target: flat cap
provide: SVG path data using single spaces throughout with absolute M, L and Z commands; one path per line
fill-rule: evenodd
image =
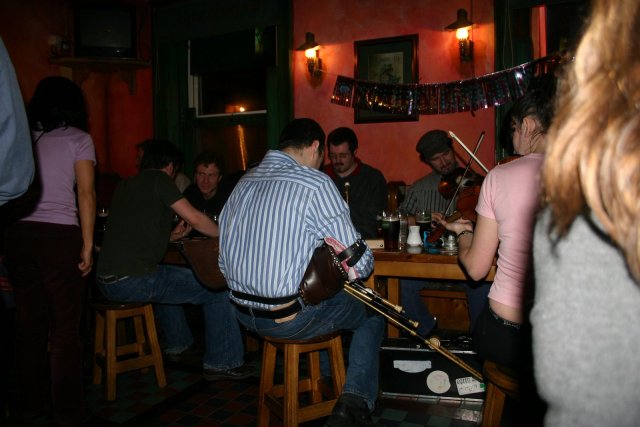
M 452 141 L 445 131 L 441 130 L 433 130 L 426 133 L 421 137 L 416 146 L 416 150 L 422 155 L 426 161 L 436 154 L 448 151 L 452 146 Z

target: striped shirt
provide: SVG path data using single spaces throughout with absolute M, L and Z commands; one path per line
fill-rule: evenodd
M 451 201 L 443 197 L 438 190 L 438 185 L 441 180 L 441 175 L 433 172 L 417 181 L 407 189 L 406 196 L 399 209 L 407 214 L 412 215 L 422 211 L 429 212 L 439 212 L 443 213 Z M 448 213 L 451 214 L 455 208 L 454 204 Z
M 324 237 L 334 237 L 347 247 L 360 238 L 351 221 L 348 208 L 332 180 L 322 172 L 299 164 L 289 155 L 281 151 L 270 150 L 260 164 L 242 177 L 224 207 L 219 218 L 220 236 L 219 266 L 227 281 L 230 289 L 254 295 L 271 298 L 297 294 L 300 281 L 309 263 L 314 249 L 321 244 Z M 356 270 L 361 277 L 369 276 L 373 269 L 373 254 L 369 248 L 355 266 Z M 267 305 L 236 299 L 240 304 L 267 309 Z

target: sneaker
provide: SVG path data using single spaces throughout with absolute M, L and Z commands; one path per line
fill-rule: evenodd
M 255 370 L 251 365 L 245 364 L 238 367 L 230 369 L 224 370 L 219 370 L 207 368 L 203 369 L 203 375 L 204 379 L 208 381 L 225 380 L 239 380 L 249 378 L 255 374 Z
M 339 398 L 334 407 L 330 416 L 324 425 L 326 427 L 375 427 L 381 425 L 374 422 L 364 400 L 352 394 L 345 393 Z

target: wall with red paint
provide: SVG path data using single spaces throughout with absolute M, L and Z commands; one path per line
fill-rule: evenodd
M 327 132 L 338 126 L 350 126 L 355 129 L 361 144 L 359 155 L 364 161 L 382 170 L 388 181 L 400 180 L 410 183 L 429 172 L 429 168 L 419 160 L 415 145 L 420 136 L 427 131 L 436 128 L 452 130 L 468 145 L 474 145 L 481 131 L 486 131 L 486 136 L 478 157 L 489 167 L 493 166 L 495 137 L 493 109 L 443 115 L 421 116 L 419 121 L 353 125 L 353 109 L 332 104 L 329 101 L 337 75 L 354 76 L 354 41 L 418 33 L 419 78 L 421 83 L 444 82 L 481 76 L 493 71 L 494 51 L 493 0 L 475 0 L 471 11 L 471 0 L 322 0 L 293 0 L 293 47 L 303 43 L 305 32 L 312 31 L 322 45 L 320 53 L 326 72 L 319 81 L 309 79 L 303 52 L 292 51 L 294 116 L 315 118 Z M 136 93 L 130 94 L 127 85 L 115 74 L 92 73 L 82 84 L 87 99 L 90 118 L 90 131 L 95 141 L 99 172 L 115 172 L 125 177 L 134 174 L 135 144 L 153 135 L 152 74 L 150 68 L 136 72 Z M 30 98 L 39 80 L 47 75 L 72 75 L 69 68 L 49 64 L 50 50 L 47 42 L 49 35 L 64 35 L 71 39 L 71 0 L 1 0 L 0 5 L 0 33 L 14 63 L 25 101 Z M 455 20 L 458 7 L 470 10 L 470 17 L 476 24 L 473 30 L 475 62 L 460 63 L 457 44 L 453 33 L 443 31 L 444 27 Z M 141 52 L 141 59 L 149 60 L 149 14 L 142 24 L 141 45 L 148 50 Z M 129 0 L 142 8 L 148 7 L 146 0 Z M 456 145 L 456 150 L 464 161 L 469 157 Z
M 337 75 L 354 77 L 354 41 L 414 34 L 418 34 L 419 83 L 447 82 L 481 76 L 494 71 L 494 45 L 493 0 L 475 0 L 470 10 L 471 0 L 396 0 L 392 1 L 374 0 L 293 0 L 293 47 L 303 44 L 306 32 L 313 32 L 317 42 L 321 44 L 320 55 L 325 73 L 320 80 L 310 79 L 303 52 L 293 51 L 294 113 L 296 117 L 309 117 L 318 121 L 327 133 L 338 126 L 352 127 L 358 136 L 360 146 L 358 153 L 362 160 L 380 169 L 389 181 L 400 180 L 411 183 L 430 171 L 429 167 L 420 161 L 414 146 L 422 134 L 436 128 L 453 131 L 468 146 L 473 147 L 482 130 L 486 135 L 478 157 L 489 168 L 493 167 L 495 150 L 494 109 L 489 109 L 468 113 L 422 116 L 419 121 L 407 122 L 354 124 L 354 111 L 350 108 L 331 104 L 330 99 Z M 456 10 L 462 7 L 470 12 L 470 18 L 475 24 L 472 37 L 475 43 L 474 63 L 460 63 L 456 34 L 442 30 L 456 19 Z M 458 144 L 456 150 L 465 162 L 469 157 Z
M 135 145 L 153 134 L 152 87 L 152 74 L 150 68 L 136 72 L 136 91 L 132 95 L 127 84 L 115 74 L 91 73 L 81 86 L 85 94 L 89 116 L 89 127 L 96 149 L 98 172 L 114 172 L 124 176 L 135 175 Z M 1 0 L 0 5 L 0 34 L 13 62 L 25 103 L 30 99 L 39 81 L 46 76 L 61 75 L 72 78 L 73 74 L 70 68 L 50 64 L 51 51 L 47 41 L 51 35 L 64 36 L 72 41 L 72 3 L 68 0 Z M 140 50 L 141 59 L 149 60 L 149 22 L 141 22 L 138 27 L 142 29 L 138 42 L 148 51 Z M 146 0 L 133 0 L 129 2 L 146 8 Z

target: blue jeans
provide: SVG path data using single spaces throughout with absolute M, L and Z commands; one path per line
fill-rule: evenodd
M 249 329 L 262 336 L 269 336 L 288 339 L 305 339 L 330 333 L 341 330 L 353 331 L 353 334 L 349 350 L 346 382 L 343 389 L 343 393 L 355 394 L 365 400 L 370 410 L 374 408 L 378 393 L 379 359 L 379 351 L 383 336 L 385 323 L 384 318 L 378 315 L 369 315 L 364 304 L 342 291 L 333 297 L 313 306 L 305 305 L 295 318 L 286 322 L 278 323 L 274 320 L 257 317 L 237 311 L 237 319 Z
M 154 304 L 154 313 L 162 334 L 164 347 L 163 351 L 167 354 L 178 354 L 189 348 L 193 344 L 194 340 L 192 333 L 187 320 L 183 305 L 165 304 Z
M 203 360 L 203 368 L 223 370 L 235 368 L 243 364 L 244 350 L 240 327 L 235 317 L 235 311 L 229 299 L 228 291 L 214 292 L 205 288 L 198 282 L 190 269 L 169 265 L 159 265 L 154 273 L 143 277 L 130 277 L 111 284 L 99 284 L 100 290 L 110 300 L 145 302 L 160 304 L 189 304 L 202 305 L 203 309 L 205 326 L 205 352 Z M 171 319 L 164 319 L 161 326 L 169 328 L 167 332 L 169 336 L 177 335 L 189 328 L 184 317 L 171 324 Z
M 423 302 L 420 295 L 420 291 L 424 288 L 427 282 L 419 279 L 400 279 L 400 303 L 405 310 L 407 317 L 419 321 L 418 333 L 425 337 L 428 336 L 431 331 L 435 326 L 436 320 L 430 312 L 428 307 Z M 488 295 L 491 283 L 487 282 L 481 282 L 477 283 L 466 283 L 465 290 L 467 295 L 470 325 L 470 332 L 474 330 L 474 326 L 488 299 Z

